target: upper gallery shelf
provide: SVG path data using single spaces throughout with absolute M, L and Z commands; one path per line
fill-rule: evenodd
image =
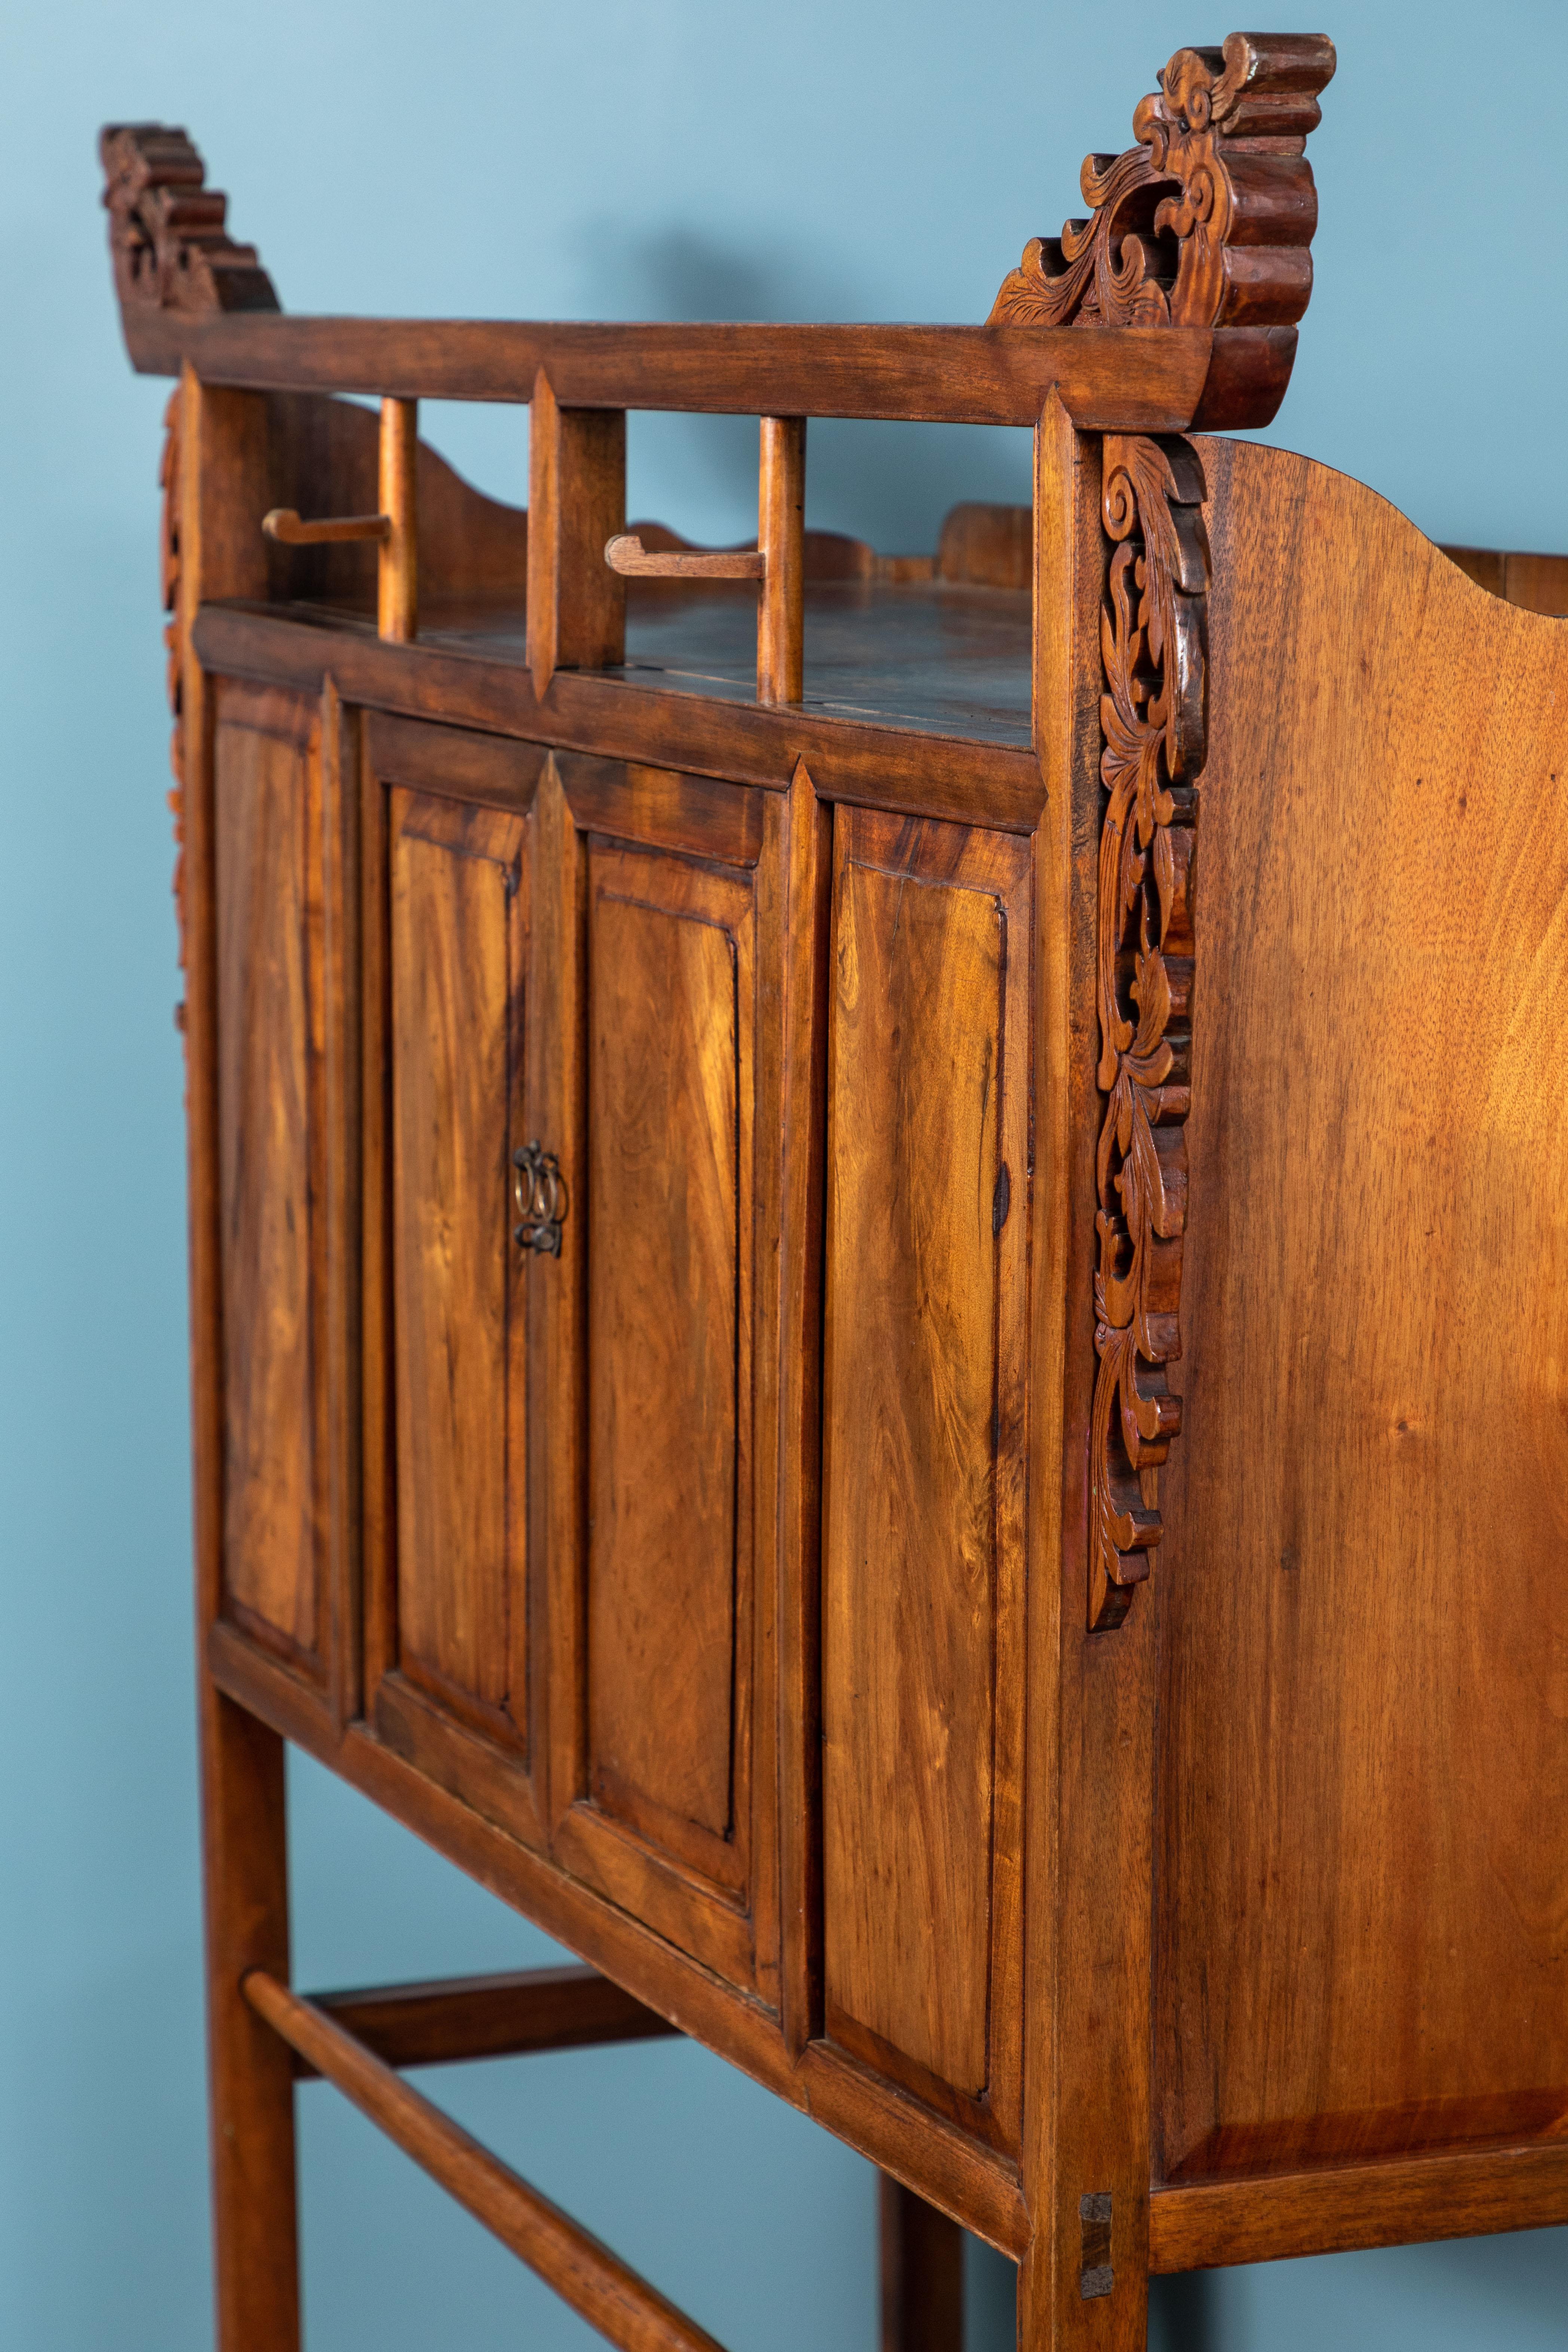
M 227 236 L 225 195 L 205 186 L 203 162 L 184 131 L 156 125 L 111 126 L 102 136 L 111 246 L 127 346 L 138 371 L 177 374 L 187 362 L 205 383 L 280 391 L 525 402 L 544 376 L 559 406 L 1035 425 L 1053 386 L 1080 428 L 1131 431 L 1236 430 L 1268 424 L 1284 394 L 1310 288 L 1317 196 L 1303 149 L 1336 60 L 1324 36 L 1231 34 L 1221 47 L 1179 50 L 1133 116 L 1135 145 L 1119 157 L 1089 155 L 1080 176 L 1089 217 L 1068 223 L 1059 240 L 1032 238 L 983 325 L 618 324 L 285 318 L 256 251 Z

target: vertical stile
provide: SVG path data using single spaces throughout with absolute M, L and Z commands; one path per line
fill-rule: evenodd
M 380 508 L 391 526 L 379 551 L 378 632 L 383 639 L 399 644 L 415 640 L 417 623 L 416 459 L 417 401 L 387 397 L 382 401 L 380 444 Z
M 757 700 L 763 704 L 798 703 L 803 694 L 805 417 L 763 416 L 760 427 L 759 547 L 766 562 L 759 608 L 757 651 Z
M 542 698 L 556 669 L 595 669 L 616 665 L 625 657 L 625 583 L 605 561 L 605 543 L 625 529 L 626 416 L 623 411 L 562 407 L 542 368 L 535 383 L 530 415 L 530 484 L 526 625 L 528 662 L 536 697 Z
M 299 2321 L 292 2083 L 288 2059 L 242 1999 L 238 1983 L 247 1967 L 289 1971 L 289 1929 L 283 1743 L 278 1733 L 219 1691 L 207 1668 L 204 1642 L 221 1612 L 223 1589 L 225 1423 L 219 1184 L 214 718 L 210 685 L 191 645 L 199 606 L 213 597 L 265 595 L 267 555 L 253 519 L 265 499 L 267 414 L 262 395 L 204 386 L 186 365 L 178 412 L 178 606 L 184 877 L 194 1467 L 210 2126 L 217 2352 L 298 2352 Z

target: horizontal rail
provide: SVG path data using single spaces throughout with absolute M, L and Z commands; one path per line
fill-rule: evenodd
M 593 1969 L 576 1965 L 314 1994 L 311 2004 L 388 2065 L 397 2068 L 460 2062 L 674 2036 L 679 2030 Z M 296 2052 L 295 2074 L 305 2080 L 319 2071 Z
M 1456 2149 L 1316 2168 L 1306 2171 L 1196 2182 L 1157 2189 L 1150 2202 L 1150 2268 L 1156 2275 L 1269 2260 L 1542 2227 L 1568 2222 L 1568 2143 L 1557 2139 L 1506 2147 Z
M 905 325 L 625 324 L 389 320 L 302 317 L 268 312 L 204 314 L 129 305 L 121 312 L 130 356 L 141 373 L 174 374 L 187 360 L 205 383 L 258 389 L 522 403 L 543 371 L 560 405 L 726 414 L 854 417 L 1033 426 L 1053 384 L 1079 427 L 1134 431 L 1228 429 L 1268 423 L 1284 394 L 1295 349 L 1296 330 L 1051 329 Z
M 962 763 L 950 758 L 952 738 L 823 715 L 700 697 L 589 672 L 557 674 L 541 702 L 523 667 L 441 649 L 427 639 L 410 648 L 382 644 L 362 625 L 329 625 L 261 609 L 207 604 L 198 613 L 192 641 L 203 667 L 218 676 L 248 677 L 316 694 L 331 673 L 345 700 L 415 718 L 428 718 L 606 757 L 785 791 L 798 759 L 805 759 L 819 797 L 1026 833 L 1037 826 L 1044 799 L 1038 760 L 1030 749 L 965 740 Z
M 826 2128 L 1016 2262 L 1029 2250 L 1030 2222 L 1015 2165 L 931 2111 L 918 2140 L 910 2137 L 906 2100 L 823 2044 L 810 2044 L 799 2064 L 790 2060 L 774 2018 L 759 2001 L 737 1993 L 637 1920 L 465 1804 L 359 1725 L 344 1733 L 315 1688 L 220 1619 L 209 1626 L 205 1656 L 215 1685 L 239 1706 L 300 1747 L 501 1899 L 602 1967 L 632 1969 L 667 2001 L 681 2030 Z
M 617 2258 L 609 2249 L 512 2171 L 348 2032 L 319 2005 L 296 1995 L 269 1973 L 258 1969 L 245 1975 L 242 1990 L 252 2007 L 299 2055 L 306 2059 L 592 2326 L 626 2352 L 721 2352 L 715 2340 Z

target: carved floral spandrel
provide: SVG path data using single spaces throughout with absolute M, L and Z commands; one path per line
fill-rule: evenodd
M 110 125 L 101 134 L 100 147 L 106 180 L 103 201 L 110 215 L 110 250 L 121 305 L 194 311 L 277 311 L 280 304 L 254 247 L 238 244 L 226 231 L 226 195 L 205 186 L 203 159 L 184 130 L 154 124 Z
M 1097 912 L 1098 1084 L 1106 1099 L 1097 1154 L 1096 1381 L 1091 1421 L 1089 1623 L 1099 1630 L 1121 1623 L 1161 1538 L 1157 1474 L 1181 1425 L 1181 1401 L 1168 1390 L 1165 1367 L 1180 1356 L 1180 1291 L 1187 1184 L 1184 1124 L 1190 1107 L 1190 1012 L 1194 966 L 1192 905 L 1198 782 L 1206 752 L 1206 604 L 1210 564 L 1202 512 L 1205 484 L 1195 451 L 1180 439 L 1106 436 L 1101 517 L 1113 545 L 1102 619 L 1101 775 L 1107 795 L 1100 835 Z
M 179 510 L 180 487 L 181 392 L 176 386 L 164 413 L 164 437 L 159 476 L 162 495 L 160 538 L 162 601 L 168 617 L 163 633 L 167 656 L 167 692 L 174 723 L 171 740 L 171 764 L 174 784 L 167 798 L 174 823 L 175 858 L 173 885 L 178 925 L 178 962 L 183 974 L 186 970 L 186 928 L 184 878 L 184 770 L 182 712 L 182 665 L 183 643 L 179 614 L 180 555 Z M 184 1032 L 185 1012 L 183 1001 L 175 1008 L 176 1025 Z
M 1294 324 L 1307 308 L 1312 283 L 1310 245 L 1317 220 L 1317 191 L 1304 152 L 1307 134 L 1321 121 L 1317 97 L 1336 69 L 1333 45 L 1324 36 L 1230 34 L 1221 47 L 1178 50 L 1133 115 L 1134 147 L 1118 156 L 1089 155 L 1079 179 L 1090 218 L 1067 222 L 1060 239 L 1032 238 L 997 295 L 989 323 L 1034 326 L 1261 327 Z

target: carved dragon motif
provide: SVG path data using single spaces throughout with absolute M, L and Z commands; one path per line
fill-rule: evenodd
M 189 311 L 276 311 L 281 306 L 254 247 L 235 243 L 226 231 L 226 196 L 205 186 L 205 164 L 184 131 L 154 124 L 108 126 L 100 136 L 100 156 L 107 177 L 103 201 L 110 215 L 110 248 L 117 289 L 122 308 L 161 308 Z
M 997 295 L 989 323 L 1057 327 L 1260 327 L 1294 324 L 1306 310 L 1312 283 L 1310 244 L 1317 222 L 1317 194 L 1304 142 L 1321 119 L 1316 97 L 1335 71 L 1335 50 L 1325 36 L 1230 34 L 1220 49 L 1178 50 L 1132 117 L 1135 146 L 1120 156 L 1086 156 L 1079 183 L 1092 216 L 1066 223 L 1060 239 L 1032 238 Z
M 1180 1356 L 1179 1305 L 1187 1181 L 1184 1126 L 1190 1105 L 1190 1009 L 1193 972 L 1192 894 L 1197 783 L 1206 752 L 1206 604 L 1209 574 L 1200 462 L 1184 440 L 1105 436 L 1102 518 L 1113 545 L 1102 621 L 1101 777 L 1107 791 L 1099 857 L 1097 994 L 1100 1048 L 1097 1082 L 1106 1100 L 1097 1158 L 1099 1264 L 1095 1281 L 1097 1370 L 1090 1433 L 1089 1624 L 1099 1628 L 1119 1624 L 1160 1540 L 1157 1474 L 1180 1427 L 1181 1401 L 1168 1391 L 1165 1367 Z

